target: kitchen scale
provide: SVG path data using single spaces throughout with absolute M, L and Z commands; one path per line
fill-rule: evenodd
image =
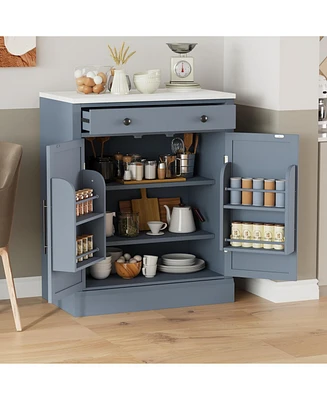
M 197 43 L 167 43 L 168 46 L 173 52 L 178 54 L 180 56 L 175 56 L 171 57 L 170 76 L 170 82 L 166 84 L 166 88 L 172 91 L 186 91 L 198 89 L 201 89 L 200 85 L 194 82 L 194 68 L 193 57 L 187 55 L 193 50 Z

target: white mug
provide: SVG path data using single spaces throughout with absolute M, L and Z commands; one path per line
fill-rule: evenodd
M 143 258 L 143 265 L 146 266 L 156 266 L 157 264 L 158 256 L 146 255 L 144 255 Z
M 143 275 L 147 278 L 152 278 L 156 275 L 157 265 L 157 264 L 153 265 L 148 265 L 143 267 L 142 270 Z
M 167 224 L 163 222 L 159 221 L 148 221 L 147 223 L 150 229 L 153 234 L 157 234 L 160 233 L 158 232 L 167 228 Z
M 117 216 L 115 212 L 107 212 L 106 215 L 106 237 L 114 236 L 115 230 L 113 223 L 113 217 Z
M 123 178 L 125 180 L 130 180 L 132 179 L 132 175 L 130 170 L 125 170 Z

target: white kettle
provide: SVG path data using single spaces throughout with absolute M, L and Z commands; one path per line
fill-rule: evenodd
M 190 233 L 196 231 L 196 229 L 192 211 L 191 207 L 185 206 L 173 207 L 172 215 L 168 206 L 164 205 L 167 212 L 167 222 L 169 226 L 168 230 L 173 233 Z

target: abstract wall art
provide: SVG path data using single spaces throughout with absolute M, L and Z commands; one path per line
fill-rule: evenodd
M 30 37 L 26 36 L 22 37 L 14 36 L 0 36 L 0 67 L 31 67 L 36 66 L 36 37 Z

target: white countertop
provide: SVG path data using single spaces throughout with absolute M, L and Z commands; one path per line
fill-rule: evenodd
M 110 93 L 98 94 L 81 94 L 74 91 L 42 92 L 39 93 L 39 97 L 75 104 L 104 103 L 123 102 L 136 102 L 159 101 L 186 100 L 204 100 L 235 99 L 237 94 L 224 92 L 200 89 L 188 92 L 184 91 L 178 92 L 173 92 L 166 89 L 158 89 L 154 94 L 142 94 L 135 90 L 131 90 L 128 95 L 114 95 Z

